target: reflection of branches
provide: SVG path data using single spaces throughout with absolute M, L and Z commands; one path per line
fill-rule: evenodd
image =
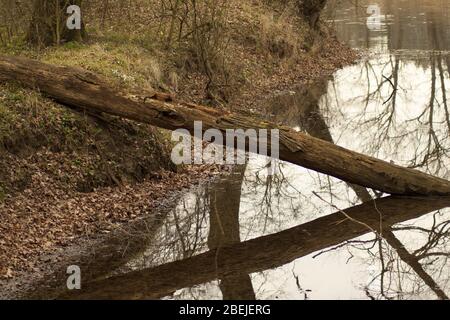
M 392 92 L 388 99 L 387 100 L 383 102 L 383 105 L 387 104 L 390 101 L 395 99 L 395 94 L 397 90 L 397 88 L 391 80 L 391 79 L 383 75 L 383 78 L 389 82 L 391 84 L 392 88 Z M 393 109 L 395 109 L 395 101 L 393 101 Z M 397 84 L 397 81 L 396 82 Z
M 430 275 L 424 270 L 424 266 L 420 262 L 422 259 L 419 253 L 424 251 L 428 248 L 433 247 L 438 243 L 442 236 L 448 234 L 447 226 L 450 226 L 450 220 L 445 222 L 438 226 L 436 226 L 436 215 L 433 216 L 434 223 L 426 244 L 421 248 L 415 251 L 414 254 L 409 253 L 408 251 L 395 235 L 392 228 L 383 231 L 382 222 L 382 213 L 377 209 L 380 215 L 380 234 L 376 233 L 377 237 L 373 242 L 378 244 L 378 251 L 381 268 L 379 276 L 380 282 L 380 295 L 385 298 L 389 299 L 385 291 L 385 277 L 389 272 L 388 264 L 386 262 L 383 247 L 383 239 L 395 250 L 399 258 L 413 270 L 419 277 L 440 299 L 445 300 L 449 299 L 445 292 L 443 291 Z M 366 292 L 371 299 L 373 296 L 369 295 L 369 291 L 366 287 Z M 370 252 L 371 248 L 366 248 Z M 375 277 L 372 282 L 377 278 Z
M 424 248 L 434 247 L 444 235 L 448 233 L 447 225 L 448 227 L 450 224 L 450 220 L 436 226 L 436 215 L 433 216 L 434 223 L 426 244 L 421 248 L 415 251 L 414 254 L 409 253 L 408 251 L 395 235 L 391 228 L 384 231 L 382 221 L 382 212 L 376 208 L 376 202 L 374 202 L 376 210 L 380 215 L 380 232 L 376 233 L 376 239 L 372 242 L 378 244 L 378 251 L 381 268 L 379 276 L 380 282 L 380 295 L 387 299 L 391 298 L 385 293 L 385 276 L 390 274 L 388 266 L 390 261 L 386 264 L 383 246 L 383 239 L 395 250 L 399 258 L 413 270 L 419 277 L 440 299 L 445 300 L 449 299 L 445 292 L 443 291 L 430 275 L 424 270 L 424 266 L 421 262 L 422 258 L 416 255 L 426 249 Z M 359 196 L 363 202 L 370 201 L 366 199 L 371 197 L 367 190 L 358 186 L 353 186 L 357 195 L 366 195 L 363 197 Z M 370 298 L 374 298 L 366 287 L 366 293 Z M 357 223 L 362 223 L 359 221 L 354 221 Z M 366 249 L 370 252 L 371 248 Z M 372 281 L 372 282 L 377 278 L 376 276 Z M 360 240 L 358 244 L 362 244 Z M 401 281 L 398 285 L 401 286 Z
M 377 237 L 379 236 L 378 232 L 373 228 L 367 224 L 361 221 L 359 221 L 350 216 L 344 211 L 340 209 L 336 206 L 329 202 L 323 199 L 318 193 L 314 192 L 312 193 L 321 200 L 323 201 L 337 210 L 345 216 L 345 218 L 358 224 L 360 224 L 368 229 L 368 231 L 370 231 L 377 235 Z
M 259 234 L 264 234 L 268 232 L 268 227 L 274 225 L 276 221 L 287 221 L 286 211 L 292 213 L 295 217 L 298 211 L 299 199 L 302 196 L 299 190 L 293 185 L 291 180 L 286 175 L 283 163 L 279 162 L 275 163 L 278 167 L 276 175 L 267 175 L 267 168 L 263 165 L 259 166 L 257 162 L 260 158 L 252 160 L 252 165 L 257 167 L 251 169 L 251 174 L 245 176 L 244 185 L 244 192 L 243 196 L 247 201 L 251 201 L 251 209 L 258 213 L 253 216 L 253 220 L 248 227 L 253 228 L 257 227 Z M 267 162 L 264 159 L 263 163 Z
M 142 262 L 146 266 L 159 264 L 174 260 L 187 258 L 204 249 L 206 245 L 206 237 L 204 230 L 207 226 L 207 210 L 204 198 L 205 190 L 198 190 L 187 197 L 181 199 L 179 204 L 166 219 L 163 226 L 156 235 L 156 239 L 148 249 Z
M 368 131 L 367 141 L 360 141 L 361 145 L 372 155 L 379 156 L 379 154 L 401 157 L 400 161 L 413 168 L 423 168 L 433 174 L 441 175 L 448 172 L 448 167 L 447 161 L 450 150 L 448 137 L 450 133 L 450 110 L 448 106 L 448 99 L 447 88 L 448 76 L 444 67 L 444 58 L 442 52 L 430 52 L 428 61 L 416 58 L 430 75 L 429 81 L 430 87 L 419 86 L 413 92 L 429 89 L 429 100 L 423 106 L 417 105 L 418 101 L 412 101 L 413 105 L 408 105 L 404 102 L 411 100 L 410 94 L 411 90 L 402 89 L 401 82 L 406 80 L 406 87 L 416 84 L 405 77 L 413 65 L 407 58 L 399 54 L 390 55 L 385 63 L 381 58 L 376 64 L 369 61 L 360 66 L 362 70 L 375 70 L 365 72 L 366 78 L 362 77 L 357 81 L 362 84 L 359 89 L 366 94 L 356 94 L 354 97 L 338 104 L 350 103 L 353 108 L 342 117 L 351 114 L 351 118 L 339 123 L 337 132 L 342 135 L 335 140 L 339 141 L 347 134 L 355 135 L 354 130 L 361 132 Z M 338 110 L 332 110 L 333 117 L 342 112 L 342 108 Z M 329 97 L 324 101 L 334 101 L 333 97 Z M 377 75 L 384 78 L 377 80 Z M 421 72 L 418 66 L 416 72 Z M 390 72 L 390 76 L 383 76 Z M 348 90 L 347 86 L 342 90 Z M 356 106 L 358 111 L 354 112 Z M 389 85 L 389 91 L 386 86 Z
M 431 60 L 431 87 L 429 104 L 418 117 L 410 121 L 416 120 L 422 125 L 428 126 L 428 140 L 425 148 L 421 155 L 423 159 L 418 163 L 415 158 L 413 161 L 412 168 L 428 167 L 430 163 L 434 163 L 434 164 L 438 173 L 442 167 L 446 167 L 445 163 L 443 162 L 450 149 L 443 144 L 447 137 L 439 137 L 439 134 L 435 126 L 438 123 L 435 119 L 436 110 L 435 112 L 437 99 L 436 98 L 437 91 L 436 87 L 437 83 L 436 69 L 436 65 L 441 63 L 436 61 L 441 60 L 439 55 L 432 55 Z M 448 113 L 448 109 L 445 107 L 447 103 L 446 100 L 445 88 L 443 94 L 445 113 L 445 121 L 449 126 Z M 428 116 L 427 120 L 422 120 L 427 114 Z M 440 85 L 445 87 L 445 83 Z
M 438 60 L 438 65 L 439 75 L 441 87 L 443 102 L 445 113 L 445 122 L 446 122 L 449 135 L 450 135 L 450 114 L 448 106 L 447 96 L 447 92 L 446 90 L 444 69 L 442 65 L 443 58 L 442 60 L 441 56 Z
M 438 212 L 433 215 L 433 226 L 430 228 L 421 227 L 416 224 L 395 226 L 384 231 L 383 237 L 388 245 L 395 250 L 395 255 L 386 247 L 380 243 L 378 251 L 381 267 L 378 275 L 374 275 L 365 290 L 371 298 L 375 298 L 374 284 L 377 280 L 379 284 L 379 292 L 382 298 L 390 299 L 395 295 L 398 297 L 404 297 L 409 287 L 412 294 L 418 294 L 421 289 L 421 283 L 425 284 L 441 299 L 448 299 L 447 295 L 434 279 L 445 280 L 448 275 L 448 271 L 443 273 L 444 266 L 448 266 L 447 260 L 450 252 L 450 236 L 449 232 L 450 220 L 438 223 L 436 218 L 441 214 Z M 427 236 L 425 244 L 410 253 L 393 232 L 407 232 L 407 234 L 417 238 L 419 238 L 412 233 L 417 232 Z M 370 252 L 373 248 L 362 249 Z M 375 254 L 371 254 L 373 258 L 377 259 Z M 441 267 L 437 266 L 441 263 Z
M 373 249 L 375 245 L 377 238 L 370 240 L 354 240 L 343 242 L 343 243 L 339 245 L 322 251 L 314 255 L 313 258 L 316 258 L 330 252 L 336 251 L 342 248 L 345 248 L 350 246 L 359 249 L 365 249 L 363 250 L 369 249 Z M 368 244 L 372 245 L 370 246 L 372 247 L 367 247 Z
M 268 236 L 261 237 L 223 247 L 219 251 L 213 250 L 182 260 L 91 283 L 86 283 L 82 292 L 70 292 L 79 298 L 102 297 L 112 298 L 133 296 L 151 298 L 161 297 L 180 288 L 191 287 L 197 284 L 210 282 L 218 276 L 222 277 L 237 273 L 254 273 L 280 266 L 299 258 L 363 235 L 367 233 L 367 228 L 348 219 L 342 220 L 342 213 L 337 213 L 317 219 L 293 228 Z M 378 210 L 384 212 L 383 229 L 387 229 L 399 222 L 416 218 L 432 210 L 436 210 L 448 206 L 450 198 L 407 198 L 392 197 L 376 200 Z M 356 220 L 361 221 L 375 229 L 379 229 L 379 220 L 373 204 L 369 203 L 356 207 L 345 209 L 345 212 Z M 329 232 L 331 227 L 334 232 Z
M 426 243 L 419 248 L 414 251 L 413 253 L 419 260 L 423 260 L 430 257 L 436 257 L 438 256 L 447 257 L 450 255 L 445 252 L 445 247 L 443 250 L 442 246 L 450 242 L 450 220 L 441 222 L 439 223 L 437 219 L 438 213 L 433 215 L 433 225 L 429 228 L 425 228 L 417 226 L 401 226 L 393 228 L 393 231 L 400 231 L 417 232 L 428 237 Z
M 365 107 L 364 112 L 367 112 L 368 105 L 370 101 L 378 99 L 383 102 L 384 109 L 375 116 L 366 120 L 362 124 L 364 125 L 377 124 L 377 136 L 374 140 L 378 142 L 375 148 L 379 148 L 381 143 L 385 141 L 389 136 L 392 127 L 395 123 L 395 119 L 397 100 L 397 95 L 399 84 L 400 59 L 396 56 L 390 55 L 389 59 L 389 63 L 384 66 L 380 72 L 381 72 L 383 80 L 379 82 L 377 88 L 372 92 L 368 92 L 365 100 Z M 393 88 L 388 98 L 384 99 L 381 94 L 384 84 L 388 84 Z M 388 65 L 391 65 L 392 74 L 388 77 L 384 76 L 384 70 Z M 368 75 L 367 81 L 370 89 L 370 78 Z M 376 80 L 379 76 L 373 71 Z M 378 94 L 378 98 L 375 98 L 375 94 Z
M 415 255 L 409 253 L 404 246 L 391 231 L 388 231 L 383 235 L 386 240 L 396 251 L 402 261 L 411 267 L 414 271 L 420 278 L 440 299 L 447 300 L 449 299 L 445 293 L 428 273 L 424 269 L 419 260 Z

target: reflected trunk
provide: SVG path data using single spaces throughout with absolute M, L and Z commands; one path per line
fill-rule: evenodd
M 208 245 L 209 249 L 216 249 L 220 253 L 220 248 L 241 242 L 240 235 L 239 215 L 240 211 L 241 189 L 247 165 L 238 165 L 231 176 L 213 183 L 208 187 L 210 211 L 210 231 L 208 239 Z M 238 271 L 236 273 L 220 279 L 220 287 L 224 300 L 255 300 L 255 295 L 250 276 L 246 273 L 242 273 Z

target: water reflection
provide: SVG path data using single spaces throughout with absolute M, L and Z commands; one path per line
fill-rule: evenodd
M 69 295 L 61 284 L 65 274 L 53 281 L 45 280 L 50 290 L 34 292 L 33 297 L 87 298 L 184 299 L 326 299 L 330 298 L 387 299 L 448 298 L 450 291 L 450 198 L 407 198 L 391 197 L 286 163 L 280 163 L 280 175 L 268 176 L 265 168 L 266 160 L 252 155 L 246 165 L 237 167 L 233 174 L 185 195 L 175 207 L 160 212 L 158 216 L 137 223 L 130 229 L 114 235 L 81 261 L 74 259 L 73 263 L 82 265 L 87 281 L 79 295 Z M 372 49 L 372 53 L 357 64 L 339 71 L 330 79 L 322 79 L 288 92 L 269 97 L 266 104 L 267 117 L 317 137 L 369 155 L 422 170 L 449 179 L 450 121 L 448 102 L 450 82 L 450 4 L 447 0 L 387 1 L 379 1 L 384 16 L 382 30 L 372 32 L 366 28 L 366 8 L 370 1 L 339 1 L 329 6 L 340 38 L 355 47 Z
M 339 37 L 353 47 L 375 49 L 383 51 L 404 50 L 450 50 L 450 31 L 449 27 L 450 15 L 450 3 L 446 0 L 380 0 L 376 1 L 368 0 L 331 0 L 327 8 L 326 16 L 335 27 Z M 366 27 L 368 14 L 367 9 L 369 5 L 379 5 L 381 13 L 381 30 L 371 30 Z M 436 37 L 430 36 L 433 29 L 438 30 Z M 440 43 L 436 47 L 436 41 Z
M 444 53 L 431 53 L 413 57 L 398 53 L 386 54 L 364 61 L 360 65 L 351 67 L 338 72 L 331 84 L 332 88 L 323 98 L 321 110 L 329 119 L 328 124 L 335 133 L 335 139 L 338 144 L 355 148 L 369 154 L 393 161 L 402 165 L 422 169 L 433 174 L 448 178 L 448 167 L 446 163 L 450 146 L 448 138 L 450 130 L 448 102 L 448 89 L 450 85 L 448 70 L 443 64 Z M 355 129 L 359 134 L 359 139 L 353 139 Z
M 220 248 L 233 245 L 241 242 L 239 219 L 241 192 L 246 166 L 238 166 L 233 173 L 236 177 L 224 179 L 223 181 L 214 182 L 208 189 L 210 226 L 208 241 L 208 248 L 211 250 L 217 249 L 220 255 Z M 220 279 L 220 290 L 224 299 L 229 300 L 255 300 L 255 295 L 252 282 L 249 274 L 244 271 L 240 272 L 238 270 L 232 274 L 225 276 Z
M 336 245 L 341 247 L 343 242 L 356 246 L 358 242 L 362 245 L 366 245 L 372 242 L 359 237 L 367 233 L 384 234 L 384 230 L 389 230 L 402 221 L 414 219 L 427 213 L 450 205 L 450 198 L 409 198 L 389 197 L 340 211 L 275 234 L 265 236 L 242 242 L 233 241 L 222 247 L 211 249 L 203 253 L 188 258 L 110 278 L 86 285 L 80 294 L 72 297 L 91 298 L 158 298 L 169 295 L 181 296 L 186 297 L 186 293 L 174 293 L 178 289 L 198 285 L 219 278 L 223 279 L 220 286 L 226 293 L 229 288 L 233 293 L 228 297 L 241 297 L 252 293 L 251 284 L 247 283 L 234 284 L 232 288 L 224 287 L 232 283 L 229 279 L 246 278 L 244 275 L 282 266 L 294 260 Z M 209 288 L 206 286 L 202 288 L 206 298 L 210 297 L 208 294 Z M 427 242 L 424 247 L 429 248 L 432 242 Z M 441 253 L 431 250 L 436 257 Z M 416 258 L 423 261 L 424 255 Z M 197 287 L 196 294 L 202 292 Z M 245 293 L 237 292 L 245 288 Z M 450 236 L 446 230 L 446 237 Z M 406 224 L 402 229 L 407 228 Z

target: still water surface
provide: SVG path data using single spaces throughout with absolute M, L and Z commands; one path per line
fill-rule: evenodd
M 396 1 L 377 1 L 381 9 L 381 29 L 369 30 L 366 25 L 368 7 L 374 1 L 340 1 L 329 6 L 328 15 L 337 30 L 340 39 L 355 48 L 368 49 L 369 55 L 357 64 L 339 71 L 330 79 L 324 79 L 290 93 L 269 98 L 266 105 L 268 116 L 310 134 L 360 152 L 450 179 L 450 121 L 448 104 L 450 92 L 450 3 L 446 1 Z M 350 237 L 344 242 L 304 256 L 300 254 L 293 261 L 261 272 L 237 274 L 205 284 L 177 291 L 171 298 L 249 298 L 254 296 L 259 299 L 395 299 L 442 298 L 450 294 L 450 210 L 444 206 L 441 210 L 425 212 L 394 226 L 384 234 L 369 233 L 359 238 Z M 205 217 L 200 227 L 196 252 L 207 250 L 215 245 L 244 241 L 279 232 L 355 205 L 368 196 L 377 197 L 381 195 L 305 169 L 282 163 L 280 176 L 269 178 L 262 168 L 264 161 L 252 157 L 247 166 L 233 176 L 187 197 L 180 206 L 177 215 L 186 217 L 186 206 L 198 217 L 205 210 Z M 188 231 L 183 229 L 190 240 L 199 225 L 195 225 Z M 380 215 L 403 213 L 388 207 Z M 222 224 L 207 214 L 221 213 Z M 280 252 L 273 257 L 274 261 L 282 255 L 284 245 L 280 243 Z M 335 231 L 331 225 L 327 231 L 332 235 Z M 194 244 L 187 245 L 189 254 Z M 398 201 L 399 208 L 406 207 Z

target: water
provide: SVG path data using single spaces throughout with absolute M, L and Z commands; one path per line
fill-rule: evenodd
M 384 195 L 286 163 L 279 163 L 280 175 L 267 176 L 266 159 L 252 155 L 246 165 L 237 167 L 232 175 L 184 195 L 175 208 L 159 215 L 157 219 L 138 225 L 110 247 L 97 249 L 96 258 L 90 258 L 88 265 L 93 278 L 113 273 L 116 267 L 125 274 L 119 283 L 104 281 L 100 286 L 101 291 L 111 291 L 116 298 L 215 299 L 434 299 L 450 296 L 450 199 L 383 199 L 355 209 L 359 221 L 349 221 L 342 210 L 360 204 L 364 197 L 380 197 Z M 281 95 L 268 97 L 265 107 L 268 117 L 320 138 L 359 152 L 450 179 L 450 120 L 448 102 L 450 83 L 450 3 L 445 0 L 407 1 L 378 1 L 382 13 L 380 30 L 368 30 L 366 8 L 373 1 L 341 1 L 331 3 L 327 14 L 336 28 L 339 38 L 353 47 L 368 50 L 368 55 L 358 63 L 340 70 L 330 79 L 324 79 Z M 110 263 L 118 256 L 110 252 L 120 252 L 120 263 Z M 125 273 L 132 270 L 139 273 Z

